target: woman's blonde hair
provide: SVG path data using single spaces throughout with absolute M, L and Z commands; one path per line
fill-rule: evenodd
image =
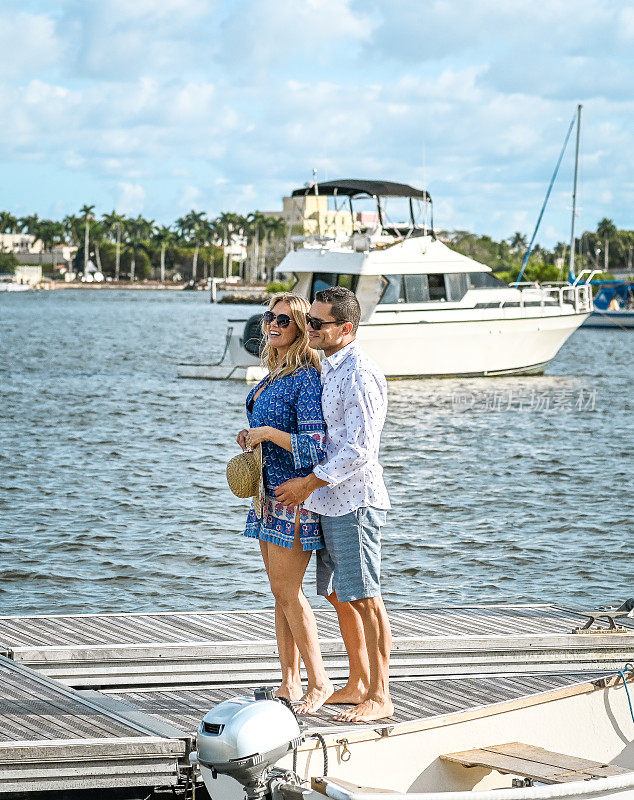
M 311 306 L 306 299 L 294 293 L 286 292 L 273 295 L 269 304 L 269 310 L 273 310 L 276 304 L 280 302 L 286 302 L 291 310 L 290 316 L 297 327 L 298 335 L 289 348 L 285 358 L 279 364 L 277 350 L 269 344 L 268 337 L 261 355 L 262 366 L 268 370 L 270 377 L 275 378 L 286 376 L 301 368 L 306 368 L 312 366 L 320 371 L 320 361 L 316 350 L 310 349 L 307 331 L 306 315 Z M 264 320 L 261 326 L 264 332 Z

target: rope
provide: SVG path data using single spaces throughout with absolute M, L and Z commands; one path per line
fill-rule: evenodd
M 576 112 L 572 119 L 561 151 L 554 171 L 540 212 L 529 246 L 523 260 L 520 272 L 515 281 L 520 282 L 522 277 L 531 252 L 553 187 L 566 149 L 577 116 Z
M 622 670 L 618 670 L 618 674 L 621 676 L 626 693 L 628 701 L 630 713 L 634 723 L 634 710 L 632 702 L 627 684 L 627 678 L 626 680 L 625 670 L 632 672 L 634 671 L 634 665 L 631 663 L 627 663 Z
M 293 714 L 296 720 L 298 720 L 297 714 L 294 707 L 292 703 L 288 698 L 284 697 L 277 697 L 277 700 L 287 707 Z M 292 772 L 295 773 L 297 772 L 297 762 L 298 750 L 297 746 L 293 748 L 292 767 Z
M 328 757 L 326 741 L 322 735 L 318 733 L 314 733 L 310 736 L 320 741 L 323 753 L 323 775 L 325 778 L 328 774 Z

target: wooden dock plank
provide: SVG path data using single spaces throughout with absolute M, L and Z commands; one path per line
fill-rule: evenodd
M 396 680 L 391 682 L 390 690 L 396 713 L 384 724 L 396 724 L 449 715 L 539 695 L 580 684 L 579 675 L 537 676 L 538 686 L 536 691 L 534 681 L 526 682 L 520 677 L 511 684 L 501 684 L 495 676 L 471 678 L 467 684 L 462 680 L 439 678 L 431 680 Z M 194 731 L 207 711 L 219 702 L 233 697 L 250 695 L 256 687 L 224 686 L 194 686 L 189 688 L 120 690 L 102 690 L 108 697 L 116 697 L 135 706 L 150 716 L 189 731 Z M 332 721 L 332 717 L 341 707 L 325 705 L 317 714 L 304 719 L 311 729 L 322 730 L 349 728 L 349 723 Z
M 0 617 L 0 642 L 10 650 L 13 659 L 78 688 L 174 684 L 271 682 L 279 676 L 273 609 L 253 611 L 100 614 Z M 634 624 L 630 619 L 628 634 L 596 634 L 590 637 L 575 636 L 570 632 L 585 621 L 584 615 L 551 604 L 403 609 L 391 611 L 394 643 L 391 664 L 392 674 L 416 676 L 510 672 L 615 669 L 626 661 L 634 647 Z M 316 613 L 326 667 L 335 680 L 346 676 L 347 662 L 334 611 L 320 609 Z
M 0 657 L 0 795 L 17 791 L 30 797 L 36 792 L 75 788 L 83 789 L 167 786 L 176 784 L 179 778 L 179 762 L 186 756 L 190 738 L 189 734 L 172 728 L 166 733 L 166 725 L 135 710 L 129 715 L 124 708 L 105 697 L 87 697 L 4 657 Z

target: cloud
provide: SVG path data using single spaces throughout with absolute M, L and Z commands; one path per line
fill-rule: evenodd
M 179 201 L 179 206 L 181 209 L 188 210 L 193 209 L 198 207 L 202 193 L 199 187 L 191 185 L 188 185 L 183 188 Z
M 29 10 L 10 0 L 8 11 L 0 13 L 0 63 L 6 67 L 0 79 L 0 162 L 18 176 L 22 165 L 36 162 L 42 179 L 35 196 L 28 181 L 16 180 L 15 204 L 50 217 L 64 191 L 72 208 L 89 185 L 92 201 L 109 210 L 117 196 L 125 213 L 145 213 L 167 223 L 193 206 L 213 213 L 279 207 L 281 196 L 310 178 L 314 166 L 320 177 L 350 176 L 387 178 L 430 187 L 440 226 L 474 229 L 504 237 L 522 224 L 531 229 L 577 101 L 583 101 L 581 226 L 610 215 L 620 226 L 632 225 L 625 215 L 634 202 L 634 189 L 625 176 L 634 173 L 633 70 L 634 11 L 608 0 L 554 0 L 540 7 L 527 0 L 431 0 L 423 7 L 400 0 L 306 0 L 167 0 L 159 6 L 150 1 L 105 0 L 98 4 L 60 0 L 53 15 L 42 0 L 30 0 Z M 566 236 L 571 174 L 571 152 L 564 161 L 544 230 L 562 239 Z
M 5 82 L 10 77 L 36 74 L 41 70 L 59 62 L 62 56 L 62 51 L 53 20 L 44 14 L 38 14 L 21 11 L 16 12 L 9 7 L 0 12 L 0 74 Z
M 135 216 L 139 214 L 143 211 L 146 193 L 142 185 L 125 182 L 119 182 L 118 187 L 119 193 L 117 205 L 117 209 L 122 213 L 128 215 Z

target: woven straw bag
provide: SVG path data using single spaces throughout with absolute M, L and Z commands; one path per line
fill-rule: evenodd
M 233 457 L 227 464 L 226 472 L 228 485 L 234 495 L 240 498 L 254 497 L 254 506 L 257 517 L 261 519 L 264 494 L 262 460 L 262 448 L 259 444 L 251 451 L 245 451 Z

